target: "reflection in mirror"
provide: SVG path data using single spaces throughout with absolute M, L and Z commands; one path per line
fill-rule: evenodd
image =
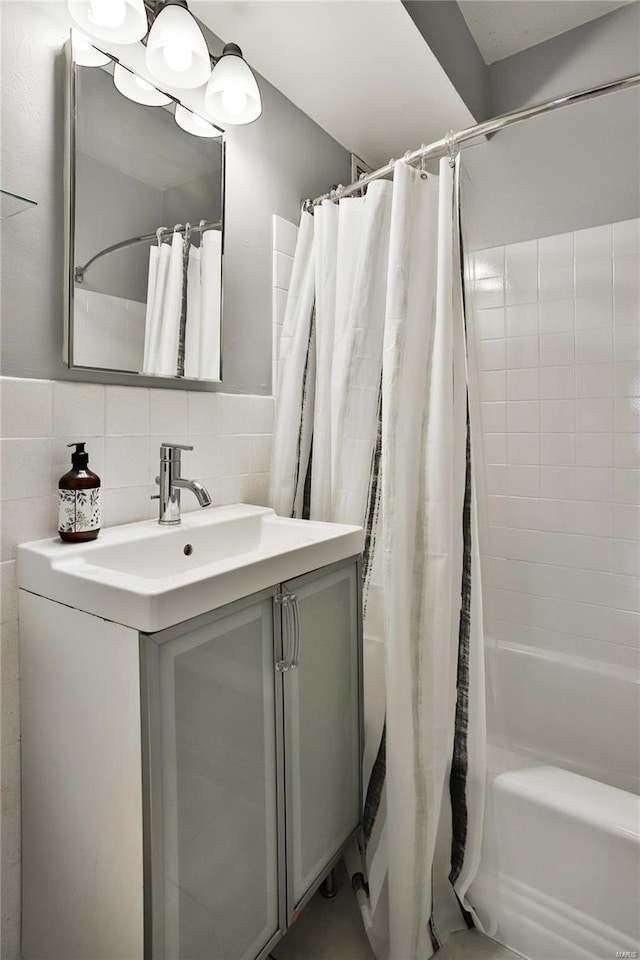
M 168 377 L 220 380 L 220 367 L 224 133 L 110 59 L 98 67 L 73 64 L 72 130 L 70 157 L 71 216 L 69 286 L 69 366 Z

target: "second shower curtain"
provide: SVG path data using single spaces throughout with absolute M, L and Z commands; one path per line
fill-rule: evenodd
M 479 861 L 484 797 L 484 686 L 478 551 L 467 408 L 464 314 L 460 266 L 458 178 L 445 160 L 438 176 L 425 179 L 404 163 L 396 163 L 393 183 L 374 181 L 363 198 L 323 203 L 314 216 L 303 213 L 282 334 L 276 404 L 271 502 L 279 514 L 361 524 L 366 530 L 364 566 L 365 648 L 364 865 L 353 850 L 349 863 L 371 943 L 380 960 L 427 960 L 452 931 L 473 922 L 473 908 L 465 896 Z

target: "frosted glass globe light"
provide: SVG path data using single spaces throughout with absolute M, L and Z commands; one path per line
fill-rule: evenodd
M 103 27 L 112 28 L 121 26 L 126 18 L 126 7 L 125 0 L 90 0 L 90 4 L 88 14 L 90 21 L 94 23 L 98 28 Z
M 163 106 L 171 103 L 171 98 L 120 64 L 116 64 L 114 68 L 113 81 L 117 90 L 127 98 L 137 103 L 152 106 Z
M 262 104 L 259 89 L 255 78 L 250 68 L 242 56 L 242 52 L 237 45 L 231 43 L 224 46 L 222 56 L 215 65 L 208 83 L 205 95 L 205 104 L 208 112 L 214 121 L 226 124 L 247 124 L 257 119 L 262 114 Z
M 105 65 L 110 62 L 110 57 L 100 51 L 96 48 L 85 38 L 80 35 L 74 29 L 72 38 L 73 46 L 73 59 L 75 63 L 81 66 L 96 67 Z
M 217 138 L 223 136 L 223 132 L 215 127 L 210 123 L 180 104 L 176 104 L 175 121 L 185 131 L 195 136 L 209 138 Z
M 185 6 L 178 3 L 170 3 L 163 7 L 153 23 L 147 40 L 146 55 L 146 65 L 153 77 L 164 85 L 187 89 L 201 86 L 207 82 L 211 73 L 211 65 L 209 51 L 204 37 L 196 21 Z
M 135 43 L 145 36 L 148 28 L 144 0 L 68 0 L 68 7 L 71 17 L 83 31 L 93 37 L 120 44 Z

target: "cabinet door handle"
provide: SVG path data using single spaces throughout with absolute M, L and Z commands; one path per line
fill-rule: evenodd
M 300 623 L 298 599 L 297 595 L 293 594 L 290 597 L 290 604 L 292 616 L 294 640 L 293 647 L 293 655 L 290 667 L 297 668 L 299 664 L 300 654 Z
M 282 607 L 283 614 L 282 621 L 283 645 L 283 653 L 284 659 L 276 662 L 276 667 L 277 671 L 283 673 L 289 671 L 293 665 L 294 643 L 294 626 L 292 617 L 291 602 L 292 594 L 277 594 L 274 598 L 274 602 Z

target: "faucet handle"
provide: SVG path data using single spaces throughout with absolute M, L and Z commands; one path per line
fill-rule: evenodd
M 160 452 L 161 460 L 167 461 L 174 460 L 179 461 L 181 456 L 181 451 L 191 451 L 195 448 L 191 445 L 177 443 L 163 442 L 160 445 Z

